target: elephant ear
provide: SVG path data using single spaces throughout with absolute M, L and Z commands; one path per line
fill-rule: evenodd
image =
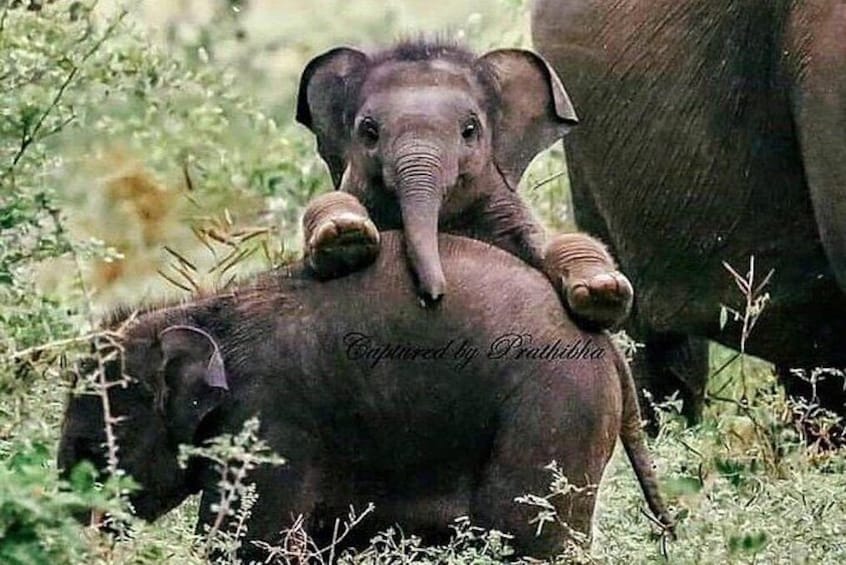
M 369 62 L 367 55 L 351 48 L 342 47 L 333 49 L 312 59 L 307 65 L 302 74 L 299 85 L 296 117 L 297 121 L 310 129 L 317 137 L 318 151 L 329 168 L 335 187 L 339 186 L 345 167 L 345 153 L 349 142 L 353 116 L 350 106 L 357 98 L 358 91 L 363 81 Z
M 203 420 L 222 403 L 229 389 L 222 355 L 218 343 L 208 332 L 197 327 L 186 325 L 174 325 L 163 330 L 159 335 L 162 358 L 163 385 L 166 392 L 162 397 L 160 409 L 165 413 L 172 438 L 179 443 L 193 443 L 195 435 Z
M 503 49 L 492 51 L 480 57 L 477 64 L 484 67 L 481 72 L 493 73 L 499 92 L 499 106 L 493 129 L 493 148 L 496 165 L 512 189 L 516 189 L 524 172 L 534 157 L 568 132 L 578 121 L 570 99 L 557 75 L 542 57 L 530 51 L 519 49 Z

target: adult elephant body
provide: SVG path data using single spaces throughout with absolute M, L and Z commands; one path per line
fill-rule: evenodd
M 631 330 L 646 346 L 635 373 L 658 393 L 681 387 L 688 415 L 695 418 L 700 410 L 707 367 L 707 346 L 694 336 L 714 339 L 736 348 L 740 340 L 740 324 L 719 328 L 719 305 L 743 303 L 723 260 L 744 274 L 754 254 L 758 282 L 771 268 L 775 271 L 767 289 L 772 297 L 747 344 L 747 351 L 777 364 L 791 393 L 810 395 L 810 386 L 788 374 L 787 368 L 846 367 L 846 301 L 842 290 L 846 279 L 846 46 L 841 34 L 846 27 L 846 4 L 840 0 L 795 1 L 681 0 L 537 0 L 533 9 L 533 39 L 538 50 L 550 61 L 567 85 L 584 125 L 565 139 L 577 223 L 608 243 L 638 292 Z M 842 413 L 844 396 L 841 379 L 828 378 L 818 389 L 823 404 Z
M 479 525 L 512 531 L 521 552 L 548 556 L 560 550 L 567 533 L 551 524 L 536 538 L 530 509 L 514 503 L 516 495 L 546 492 L 550 477 L 544 466 L 555 460 L 575 485 L 598 484 L 618 437 L 622 438 L 653 510 L 667 522 L 643 441 L 630 374 L 605 335 L 584 333 L 569 321 L 548 279 L 515 257 L 480 242 L 444 235 L 439 241 L 444 267 L 454 285 L 437 309 L 420 309 L 397 232 L 384 232 L 380 257 L 366 270 L 320 284 L 297 267 L 276 271 L 232 292 L 142 314 L 126 328 L 123 340 L 125 371 L 136 380 L 129 388 L 110 388 L 112 411 L 128 419 L 117 426 L 122 466 L 144 487 L 132 500 L 139 515 L 151 520 L 175 506 L 189 493 L 203 490 L 200 524 L 213 522 L 216 479 L 205 463 L 196 460 L 184 471 L 176 466 L 176 442 L 196 443 L 221 432 L 236 432 L 247 418 L 259 414 L 264 439 L 289 461 L 283 467 L 262 468 L 250 475 L 260 495 L 248 527 L 249 537 L 273 543 L 296 515 L 305 514 L 309 531 L 322 541 L 331 536 L 335 517 L 345 517 L 351 504 L 360 510 L 373 501 L 376 511 L 357 530 L 364 535 L 399 522 L 406 531 L 441 538 L 454 517 L 468 515 Z M 65 418 L 59 463 L 65 470 L 84 457 L 103 465 L 102 410 L 98 397 L 73 396 Z M 578 531 L 589 532 L 595 499 L 591 490 L 558 500 L 560 516 Z M 556 358 L 537 349 L 555 343 L 578 346 L 583 353 Z M 522 335 L 524 354 L 517 353 L 514 335 Z

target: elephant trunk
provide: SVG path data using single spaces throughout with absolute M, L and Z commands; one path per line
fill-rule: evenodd
M 450 174 L 451 167 L 444 167 L 442 153 L 435 144 L 426 143 L 418 138 L 400 147 L 394 160 L 392 175 L 401 212 L 408 255 L 412 269 L 417 278 L 420 295 L 425 305 L 430 306 L 438 302 L 446 291 L 446 284 L 438 251 L 438 223 L 440 211 L 446 188 L 457 178 L 457 163 L 454 174 Z

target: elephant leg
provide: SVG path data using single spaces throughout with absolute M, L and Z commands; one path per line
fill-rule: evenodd
M 792 83 L 791 98 L 804 169 L 821 241 L 841 289 L 846 290 L 846 138 L 846 42 L 843 38 L 843 31 L 846 27 L 846 4 L 838 0 L 823 0 L 816 2 L 794 2 L 788 26 L 787 44 L 784 48 L 787 75 Z
M 243 562 L 263 562 L 268 556 L 267 551 L 251 542 L 259 541 L 275 546 L 282 545 L 286 538 L 285 531 L 293 527 L 299 516 L 303 518 L 302 525 L 305 533 L 322 548 L 327 543 L 326 536 L 320 530 L 319 506 L 325 479 L 323 471 L 313 456 L 314 446 L 301 439 L 301 445 L 286 450 L 285 463 L 281 465 L 261 465 L 254 469 L 241 481 L 243 485 L 255 485 L 255 492 L 259 494 L 249 509 L 249 515 L 245 523 L 241 524 L 238 516 L 243 500 L 239 495 L 230 505 L 234 513 L 222 514 L 219 508 L 222 497 L 219 487 L 220 477 L 217 471 L 208 470 L 205 484 L 209 485 L 202 493 L 196 529 L 198 535 L 207 535 L 210 529 L 217 527 L 219 541 L 225 540 L 237 531 L 242 537 L 237 556 Z M 309 549 L 301 545 L 302 537 L 295 534 L 287 537 L 288 544 L 285 549 L 294 553 Z M 217 549 L 212 556 L 211 562 L 231 562 L 231 556 L 222 556 Z M 304 437 L 297 434 L 291 438 Z M 231 472 L 227 479 L 233 479 Z
M 705 391 L 709 370 L 709 346 L 707 340 L 682 334 L 662 334 L 649 337 L 645 342 L 645 346 L 635 357 L 632 369 L 639 390 L 647 389 L 657 403 L 677 393 L 682 401 L 682 414 L 690 425 L 696 424 L 701 420 Z M 648 430 L 652 433 L 656 432 L 656 418 L 651 404 L 641 397 L 641 404 L 645 416 L 649 423 Z
M 321 279 L 330 279 L 349 274 L 373 262 L 378 255 L 380 238 L 379 233 L 363 205 L 352 194 L 336 191 L 316 197 L 308 204 L 303 219 L 303 228 L 305 244 L 305 261 L 315 275 Z
M 519 554 L 542 559 L 557 555 L 574 546 L 588 547 L 590 541 L 597 486 L 614 448 L 620 427 L 619 410 L 611 408 L 620 398 L 611 399 L 620 388 L 613 383 L 600 380 L 592 385 L 601 389 L 601 394 L 588 396 L 566 389 L 568 376 L 556 375 L 555 379 L 561 388 L 553 383 L 506 405 L 495 440 L 492 455 L 482 471 L 480 480 L 471 501 L 471 519 L 475 525 L 507 532 L 515 536 L 513 543 Z M 549 499 L 555 508 L 556 520 L 545 523 L 539 535 L 536 518 L 543 509 L 515 502 L 515 498 L 529 494 L 539 496 L 549 495 L 554 475 L 545 467 L 554 461 L 575 489 Z M 540 380 L 542 375 L 532 375 Z
M 631 310 L 633 295 L 632 286 L 626 277 L 618 270 L 615 262 L 603 244 L 594 238 L 584 233 L 559 234 L 549 242 L 544 253 L 544 270 L 551 280 L 561 285 L 560 291 L 571 314 L 576 317 L 582 327 L 602 329 L 616 326 L 624 320 Z
M 629 281 L 617 268 L 615 262 L 603 244 L 589 235 L 582 233 L 561 234 L 553 238 L 545 246 L 543 229 L 534 218 L 528 206 L 513 193 L 499 194 L 486 203 L 472 229 L 454 230 L 458 234 L 488 242 L 518 256 L 532 266 L 544 271 L 562 296 L 563 302 L 579 326 L 590 331 L 609 328 L 618 324 L 628 315 L 632 305 L 633 291 Z

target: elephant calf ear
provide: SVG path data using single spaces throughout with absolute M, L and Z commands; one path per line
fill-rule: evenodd
M 191 378 L 195 380 L 200 379 L 207 387 L 229 390 L 222 356 L 219 346 L 213 337 L 204 330 L 193 326 L 183 325 L 175 325 L 167 328 L 158 334 L 165 365 L 172 362 L 179 361 L 184 370 L 190 367 L 192 372 Z
M 568 95 L 557 75 L 542 57 L 530 51 L 518 49 L 503 49 L 489 52 L 479 59 L 479 64 L 487 68 L 481 72 L 492 72 L 499 91 L 499 114 L 495 121 L 493 134 L 494 158 L 499 169 L 512 189 L 516 188 L 524 172 L 534 157 L 564 135 L 579 122 Z
M 204 418 L 220 405 L 229 389 L 222 355 L 219 346 L 213 337 L 203 329 L 186 325 L 174 325 L 163 330 L 159 335 L 166 384 L 168 392 L 163 408 L 167 418 L 170 434 L 179 443 L 191 443 Z
M 296 117 L 297 121 L 310 129 L 317 136 L 318 150 L 329 168 L 335 187 L 339 186 L 345 167 L 345 154 L 349 141 L 351 124 L 346 123 L 351 104 L 356 100 L 358 90 L 363 80 L 368 64 L 368 57 L 362 52 L 344 47 L 333 49 L 312 59 L 304 69 L 299 84 Z

